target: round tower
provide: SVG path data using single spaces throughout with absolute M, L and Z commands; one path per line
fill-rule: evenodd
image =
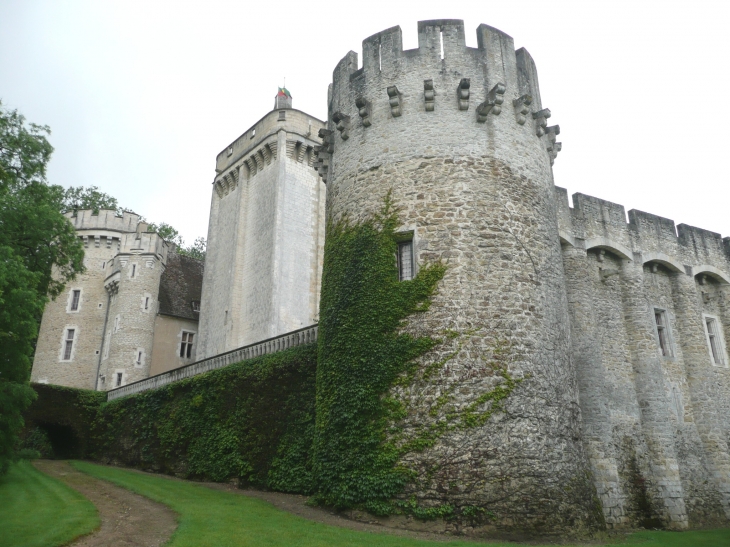
M 387 192 L 400 211 L 402 237 L 412 237 L 413 270 L 438 260 L 447 267 L 428 311 L 412 318 L 405 329 L 443 341 L 419 361 L 422 368 L 431 370 L 409 386 L 391 388 L 406 400 L 408 417 L 393 425 L 398 430 L 438 431 L 423 448 L 404 455 L 399 463 L 414 471 L 414 478 L 401 494 L 424 508 L 454 506 L 457 515 L 480 515 L 478 522 L 503 529 L 574 529 L 598 526 L 601 518 L 581 442 L 581 427 L 575 374 L 569 358 L 569 322 L 551 165 L 561 145 L 554 140 L 560 128 L 548 125 L 550 111 L 542 106 L 534 61 L 525 49 L 515 51 L 512 37 L 483 24 L 477 28 L 478 48 L 466 47 L 462 20 L 432 20 L 418 23 L 418 49 L 403 51 L 400 26 L 391 28 L 363 40 L 363 67 L 358 69 L 358 55 L 350 51 L 337 65 L 330 88 L 328 124 L 316 165 L 327 184 L 327 216 L 332 222 L 346 215 L 350 223 L 364 220 L 381 209 Z M 466 411 L 482 418 L 466 420 Z

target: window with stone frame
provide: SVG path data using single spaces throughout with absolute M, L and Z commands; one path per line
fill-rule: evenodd
M 720 366 L 728 366 L 726 350 L 723 335 L 722 326 L 716 317 L 705 314 L 703 317 L 704 321 L 706 338 L 709 352 L 713 365 Z
M 66 328 L 63 340 L 62 357 L 62 361 L 70 361 L 73 353 L 73 347 L 75 340 L 76 329 L 72 328 Z
M 409 232 L 407 233 L 397 234 L 397 263 L 399 280 L 402 281 L 411 280 L 415 275 L 415 265 L 413 247 L 413 232 Z
M 179 353 L 179 357 L 184 358 L 191 358 L 192 354 L 193 342 L 195 334 L 194 332 L 183 331 L 182 333 Z
M 69 307 L 69 311 L 77 311 L 79 310 L 81 290 L 79 289 L 75 289 L 71 291 L 71 295 Z
M 673 342 L 669 322 L 669 318 L 666 310 L 658 308 L 654 308 L 655 327 L 659 349 L 662 357 L 669 358 L 674 358 Z
M 123 379 L 123 372 L 116 372 L 115 377 L 115 387 L 121 387 Z

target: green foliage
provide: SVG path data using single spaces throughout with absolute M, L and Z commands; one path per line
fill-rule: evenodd
M 201 237 L 196 238 L 192 245 L 186 246 L 183 238 L 174 227 L 164 222 L 159 224 L 152 223 L 148 225 L 148 232 L 156 232 L 161 237 L 167 241 L 173 243 L 177 246 L 177 252 L 182 255 L 187 256 L 201 260 L 205 259 L 207 243 L 205 238 Z
M 310 454 L 314 422 L 314 386 L 316 362 L 316 346 L 308 345 L 249 360 L 153 390 L 102 405 L 93 425 L 94 458 L 196 478 L 218 481 L 237 479 L 242 483 L 291 492 L 310 493 L 312 488 Z
M 38 471 L 27 461 L 21 461 L 11 465 L 9 472 L 6 476 L 0 478 L 0 497 L 2 508 L 0 512 L 0 544 L 4 547 L 53 547 L 67 544 L 76 537 L 89 533 L 99 526 L 99 520 L 95 506 L 79 493 L 62 483 Z
M 358 224 L 350 224 L 347 219 L 329 223 L 327 229 L 320 310 L 314 466 L 319 502 L 341 508 L 364 504 L 373 508 L 400 493 L 411 476 L 407 470 L 396 465 L 400 453 L 385 443 L 387 424 L 403 410 L 397 402 L 384 397 L 399 377 L 410 368 L 413 360 L 435 346 L 437 341 L 429 337 L 415 337 L 398 331 L 408 315 L 428 310 L 430 299 L 445 271 L 445 266 L 439 263 L 422 266 L 414 280 L 399 282 L 396 264 L 398 213 L 388 197 L 381 212 L 372 219 Z
M 96 186 L 85 187 L 81 186 L 77 187 L 71 187 L 65 189 L 62 203 L 64 211 L 74 211 L 74 217 L 77 210 L 92 210 L 93 214 L 97 214 L 102 209 L 115 211 L 117 215 L 122 215 L 123 211 L 119 206 L 116 198 L 99 190 Z
M 53 150 L 46 137 L 50 132 L 48 127 L 25 123 L 25 118 L 16 111 L 5 110 L 0 102 L 0 348 L 0 475 L 6 471 L 17 441 L 17 436 L 23 425 L 22 413 L 34 399 L 34 393 L 28 385 L 35 339 L 47 296 L 55 297 L 62 291 L 64 284 L 83 269 L 83 248 L 72 226 L 60 212 L 63 191 L 60 187 L 46 185 L 46 166 Z

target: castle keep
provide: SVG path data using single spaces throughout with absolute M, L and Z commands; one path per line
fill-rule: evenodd
M 730 523 L 730 238 L 585 195 L 573 194 L 571 208 L 566 190 L 555 185 L 551 167 L 562 147 L 549 109 L 542 105 L 535 63 L 526 49 L 515 50 L 512 37 L 484 24 L 477 28 L 478 48 L 466 47 L 462 20 L 419 21 L 417 50 L 403 50 L 399 26 L 381 32 L 363 41 L 362 64 L 352 51 L 336 65 L 329 91 L 326 123 L 292 108 L 290 93 L 280 89 L 274 109 L 217 156 L 198 330 L 191 360 L 236 362 L 226 353 L 318 322 L 323 266 L 325 222 L 355 225 L 377 216 L 387 198 L 399 208 L 394 260 L 401 283 L 409 283 L 430 265 L 442 263 L 445 272 L 427 309 L 406 319 L 401 332 L 438 341 L 382 398 L 407 410 L 387 424 L 388 435 L 438 430 L 427 443 L 405 453 L 396 464 L 414 477 L 399 495 L 423 508 L 453 508 L 458 515 L 494 513 L 487 525 L 506 530 L 582 530 L 600 527 L 665 526 L 677 530 Z M 138 228 L 132 214 L 113 219 L 104 212 L 72 219 L 87 245 L 87 272 L 80 282 L 82 309 L 73 309 L 76 286 L 45 309 L 32 380 L 110 390 L 109 399 L 149 389 L 181 377 L 177 369 L 150 382 L 147 357 L 158 345 L 154 314 L 144 312 L 145 298 L 162 302 L 160 277 L 174 256 L 164 242 Z M 263 353 L 310 341 L 296 333 L 261 346 Z M 326 339 L 341 345 L 352 325 L 332 322 Z M 488 416 L 465 428 L 448 425 L 466 412 Z M 63 359 L 69 328 L 79 337 L 70 360 Z M 115 391 L 108 381 L 121 371 L 127 386 Z M 491 407 L 499 388 L 508 395 Z M 74 313 L 92 313 L 82 325 Z

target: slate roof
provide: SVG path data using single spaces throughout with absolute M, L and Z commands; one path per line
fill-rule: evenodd
M 198 308 L 201 298 L 204 261 L 181 255 L 175 252 L 169 252 L 167 262 L 167 266 L 161 277 L 159 295 L 159 313 L 199 321 L 199 312 L 193 310 L 192 302 L 197 302 Z

